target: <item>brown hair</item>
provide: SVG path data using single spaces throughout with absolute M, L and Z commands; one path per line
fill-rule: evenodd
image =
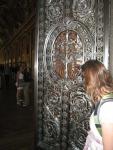
M 89 60 L 83 64 L 81 68 L 82 68 L 82 70 L 85 82 L 84 85 L 85 83 L 86 93 L 87 91 L 88 95 L 90 95 L 94 102 L 95 101 L 100 100 L 102 96 L 108 93 L 113 92 L 113 82 L 112 78 L 110 74 L 103 64 L 97 60 Z

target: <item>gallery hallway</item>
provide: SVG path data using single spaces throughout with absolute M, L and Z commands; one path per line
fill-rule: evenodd
M 0 88 L 0 150 L 33 150 L 34 148 L 34 115 L 33 98 L 31 98 L 31 105 L 27 107 L 23 108 L 24 107 L 18 107 L 16 104 L 16 88 L 13 84 L 13 86 L 10 86 L 7 90 L 4 86 L 1 90 Z

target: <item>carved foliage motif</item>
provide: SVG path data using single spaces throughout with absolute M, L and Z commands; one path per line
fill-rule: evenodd
M 63 0 L 56 0 L 58 1 L 54 0 L 47 0 L 45 4 L 45 9 L 46 17 L 45 15 L 46 19 L 45 21 L 46 27 L 46 33 L 50 32 L 49 31 L 50 26 L 51 26 L 56 23 L 63 19 Z

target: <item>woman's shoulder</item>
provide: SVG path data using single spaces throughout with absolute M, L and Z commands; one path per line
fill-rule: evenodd
M 108 123 L 113 123 L 113 101 L 111 101 L 104 103 L 100 108 L 99 119 L 100 117 L 100 122 L 105 123 L 105 122 Z

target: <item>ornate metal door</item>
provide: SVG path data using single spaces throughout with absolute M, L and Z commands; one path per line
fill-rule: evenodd
M 104 60 L 105 47 L 104 42 L 105 37 L 104 22 L 104 4 L 103 0 L 49 0 L 41 0 L 38 4 L 38 10 L 37 33 L 36 49 L 37 47 L 35 62 L 35 77 L 36 81 L 35 85 L 36 113 L 36 141 L 37 147 L 40 147 L 46 150 L 82 150 L 84 145 L 87 134 L 87 130 L 89 129 L 89 117 L 91 110 L 91 104 L 89 99 L 85 92 L 82 84 L 82 80 L 80 70 L 81 66 L 86 60 L 91 59 L 98 59 L 103 62 Z

